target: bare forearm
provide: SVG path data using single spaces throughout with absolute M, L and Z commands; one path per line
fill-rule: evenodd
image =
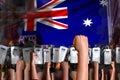
M 104 80 L 104 69 L 100 70 L 102 71 L 102 76 L 101 80 Z
M 0 64 L 0 80 L 3 80 L 4 78 L 5 72 L 3 70 L 3 65 Z
M 90 68 L 89 73 L 90 80 L 93 80 L 93 68 Z
M 94 80 L 99 80 L 98 73 L 98 69 L 97 67 L 94 71 Z
M 43 72 L 41 71 L 37 73 L 38 75 L 38 80 L 43 80 Z
M 78 61 L 77 74 L 77 80 L 88 80 L 88 76 L 85 75 L 88 75 L 88 57 L 86 56 L 88 56 L 87 52 L 88 54 L 87 50 L 86 52 L 82 52 L 78 53 Z M 86 53 L 84 55 L 80 53 Z
M 17 70 L 16 73 L 16 80 L 23 80 L 23 70 Z
M 77 78 L 76 76 L 77 79 L 75 80 L 88 80 L 88 40 L 86 36 L 81 35 L 77 35 L 77 37 L 76 35 L 73 41 L 73 44 L 75 48 L 78 52 L 78 60 L 77 73 Z
M 94 71 L 94 80 L 99 80 L 99 63 L 95 61 L 94 63 L 93 61 Z
M 46 70 L 46 80 L 51 80 L 50 71 L 48 67 Z
M 55 76 L 54 73 L 55 72 L 51 73 L 51 79 L 54 80 L 55 80 Z
M 18 62 L 17 60 L 16 69 L 16 80 L 24 80 L 24 76 L 23 73 L 24 75 L 25 62 L 23 60 L 19 60 Z
M 110 80 L 115 80 L 115 70 L 113 69 L 112 71 Z
M 111 76 L 110 80 L 115 80 L 115 62 L 113 61 L 111 62 L 112 70 L 111 72 L 110 70 Z
M 63 62 L 61 63 L 62 67 L 62 80 L 68 80 L 68 62 Z
M 76 71 L 71 71 L 70 75 L 72 79 L 72 80 L 76 80 Z
M 32 52 L 30 55 L 30 72 L 31 74 L 30 75 L 32 80 L 38 80 L 38 77 L 36 67 L 35 62 L 37 55 L 36 53 Z
M 1 72 L 0 75 L 0 80 L 4 80 L 5 78 L 4 79 L 5 72 Z
M 30 65 L 28 64 L 26 64 L 26 67 L 24 71 L 24 80 L 30 80 Z
M 14 69 L 9 69 L 9 80 L 16 80 L 16 74 Z
M 37 72 L 35 63 L 33 61 L 31 64 L 31 75 L 32 79 L 38 80 Z

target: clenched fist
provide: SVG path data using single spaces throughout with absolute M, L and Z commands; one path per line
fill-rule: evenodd
M 73 45 L 77 51 L 82 51 L 83 49 L 87 49 L 88 47 L 88 40 L 86 36 L 81 35 L 77 35 L 77 37 L 76 35 L 73 41 Z M 81 48 L 81 46 L 82 46 L 82 47 Z
M 17 63 L 16 68 L 19 69 L 24 70 L 25 68 L 25 62 L 22 60 L 21 60 L 17 61 Z

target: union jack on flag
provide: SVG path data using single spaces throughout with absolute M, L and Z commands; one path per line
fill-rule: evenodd
M 41 6 L 37 8 L 37 5 L 40 5 L 36 3 L 38 2 L 37 1 L 39 2 L 40 0 L 34 0 L 34 4 L 33 4 L 35 9 L 36 9 L 34 13 L 33 11 L 30 15 L 30 13 L 26 14 L 24 18 L 25 18 L 26 23 L 25 28 L 26 31 L 32 31 L 36 30 L 36 22 L 38 22 L 52 27 L 58 29 L 68 29 L 68 25 L 54 20 L 52 19 L 61 19 L 68 18 L 68 14 L 67 7 L 65 7 L 53 8 L 60 4 L 66 1 L 64 0 L 52 0 Z
M 64 45 L 65 46 L 71 46 L 72 44 L 73 39 L 75 35 L 82 34 L 87 36 L 89 40 L 89 44 L 92 46 L 94 46 L 96 44 L 101 44 L 105 45 L 108 44 L 109 40 L 108 22 L 107 9 L 107 3 L 109 2 L 104 3 L 101 1 L 108 1 L 106 0 L 34 0 L 33 7 L 34 5 L 34 8 L 24 16 L 25 22 L 25 32 L 24 30 L 22 34 L 24 35 L 31 34 L 36 35 L 40 40 L 42 45 L 43 44 L 52 44 L 58 46 Z

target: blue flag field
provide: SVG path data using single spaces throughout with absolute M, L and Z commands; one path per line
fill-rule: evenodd
M 33 35 L 35 34 L 40 40 L 42 45 L 43 44 L 48 44 L 46 45 L 52 44 L 56 46 L 62 46 L 60 45 L 67 46 L 72 46 L 73 39 L 75 35 L 79 35 L 80 34 L 85 35 L 88 37 L 90 46 L 95 46 L 93 45 L 98 44 L 105 45 L 109 43 L 108 26 L 107 6 L 107 2 L 103 2 L 99 0 L 35 0 L 33 6 L 34 4 L 34 10 L 33 14 L 29 15 L 30 14 L 26 14 L 24 20 L 25 18 L 25 28 L 23 32 L 22 31 L 22 35 L 28 35 L 26 34 Z

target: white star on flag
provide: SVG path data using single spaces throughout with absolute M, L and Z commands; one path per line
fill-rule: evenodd
M 100 5 L 104 6 L 103 7 L 108 5 L 108 2 L 105 0 L 101 0 L 100 3 Z
M 86 26 L 84 27 L 91 26 L 92 23 L 93 25 L 92 19 L 89 20 L 88 17 L 86 20 L 82 20 L 85 22 L 82 24 Z

